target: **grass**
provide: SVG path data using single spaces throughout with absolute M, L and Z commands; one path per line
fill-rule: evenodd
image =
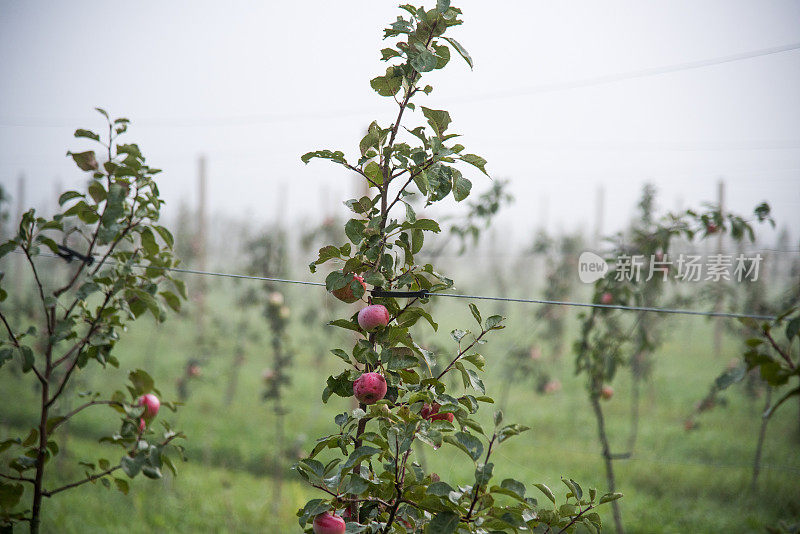
M 191 317 L 177 317 L 158 327 L 148 318 L 135 323 L 117 347 L 121 367 L 103 372 L 90 364 L 74 391 L 92 389 L 108 394 L 123 384 L 127 370 L 140 367 L 151 371 L 165 399 L 177 399 L 176 383 L 189 357 L 203 361 L 203 377 L 191 382 L 188 402 L 176 413 L 160 413 L 189 436 L 186 446 L 189 462 L 179 464 L 179 477 L 153 481 L 137 477 L 128 497 L 96 483 L 45 501 L 45 532 L 299 532 L 294 513 L 309 498 L 321 496 L 298 480 L 289 469 L 292 454 L 281 455 L 273 438 L 274 417 L 271 407 L 260 400 L 262 369 L 270 365 L 269 335 L 256 310 L 244 312 L 225 299 L 235 287 L 227 284 L 214 291 L 206 344 L 199 346 L 196 324 Z M 751 400 L 737 386 L 727 395 L 729 405 L 701 415 L 699 429 L 686 433 L 682 423 L 715 377 L 740 350 L 737 339 L 725 338 L 724 358 L 711 355 L 711 325 L 703 319 L 668 319 L 664 326 L 670 333 L 659 352 L 653 378 L 643 390 L 639 438 L 632 459 L 616 462 L 623 517 L 628 533 L 724 532 L 764 532 L 765 526 L 800 518 L 800 460 L 797 455 L 797 403 L 782 407 L 769 426 L 758 493 L 748 491 L 762 399 Z M 509 476 L 529 483 L 544 482 L 563 496 L 561 475 L 604 491 L 605 481 L 595 425 L 581 377 L 574 377 L 571 353 L 552 366 L 564 389 L 552 395 L 535 394 L 532 382 L 513 384 L 505 411 L 506 420 L 531 426 L 532 430 L 503 444 L 497 451 L 495 473 L 498 481 Z M 316 437 L 331 432 L 333 415 L 352 408 L 349 399 L 333 398 L 326 406 L 319 403 L 325 377 L 340 368 L 340 361 L 327 350 L 352 344 L 353 338 L 346 332 L 320 326 L 339 306 L 316 289 L 291 288 L 286 295 L 294 315 L 291 339 L 297 355 L 288 392 L 287 449 L 310 450 Z M 50 474 L 49 486 L 81 477 L 76 460 L 92 460 L 110 452 L 96 440 L 118 424 L 116 413 L 106 407 L 95 407 L 76 418 L 68 427 L 69 440 Z M 10 365 L 0 372 L 0 439 L 26 433 L 35 420 L 35 392 L 29 377 L 12 376 Z M 492 338 L 483 350 L 488 362 L 487 393 L 497 396 L 506 379 L 501 361 L 513 347 L 530 343 L 531 307 L 508 307 L 509 327 Z M 613 447 L 621 453 L 628 437 L 630 378 L 623 372 L 615 382 L 616 395 L 604 405 Z M 436 452 L 428 448 L 416 458 L 447 481 L 469 483 L 474 467 L 464 455 L 446 447 Z M 233 403 L 223 403 L 236 339 L 243 336 L 236 328 L 241 314 L 249 314 L 253 326 Z M 443 319 L 437 339 L 444 343 L 450 329 L 469 325 L 472 320 L 464 302 L 436 301 L 434 315 Z M 286 474 L 280 500 L 275 502 L 274 472 Z M 613 531 L 609 506 L 600 509 L 608 533 Z M 492 410 L 485 409 L 481 420 L 488 428 Z M 421 327 L 421 341 L 435 338 Z M 483 304 L 484 317 L 492 306 Z

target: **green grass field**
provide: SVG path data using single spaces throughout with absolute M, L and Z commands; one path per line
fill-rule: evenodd
M 160 414 L 186 433 L 188 462 L 178 464 L 179 476 L 155 481 L 137 477 L 128 496 L 90 484 L 46 501 L 44 531 L 57 533 L 132 532 L 299 532 L 294 512 L 316 493 L 290 471 L 292 459 L 279 456 L 274 436 L 275 414 L 261 399 L 261 370 L 270 365 L 269 335 L 256 310 L 243 312 L 224 299 L 234 286 L 214 291 L 210 347 L 198 348 L 196 323 L 192 317 L 172 318 L 158 327 L 148 317 L 133 325 L 118 347 L 119 369 L 101 373 L 90 364 L 73 391 L 92 389 L 108 394 L 122 385 L 127 371 L 139 367 L 150 370 L 167 401 L 177 399 L 176 383 L 189 357 L 203 361 L 203 377 L 191 382 L 188 402 L 176 414 L 163 410 Z M 666 342 L 658 353 L 654 376 L 643 390 L 639 439 L 631 459 L 616 461 L 623 519 L 629 533 L 765 532 L 765 526 L 800 519 L 800 467 L 797 402 L 783 406 L 769 425 L 758 493 L 748 491 L 762 399 L 749 399 L 740 385 L 727 392 L 728 405 L 701 415 L 699 429 L 687 433 L 682 422 L 729 360 L 740 353 L 740 340 L 725 338 L 724 355 L 716 359 L 711 351 L 711 323 L 701 318 L 670 318 L 665 322 Z M 494 458 L 497 481 L 510 476 L 528 483 L 543 482 L 563 495 L 560 476 L 571 477 L 586 487 L 606 488 L 595 423 L 581 378 L 573 376 L 573 355 L 568 351 L 553 369 L 564 388 L 548 396 L 535 393 L 532 382 L 512 385 L 504 418 L 533 429 L 501 445 Z M 342 305 L 326 299 L 318 288 L 289 288 L 286 301 L 293 307 L 292 344 L 298 353 L 287 398 L 286 449 L 310 450 L 316 437 L 332 431 L 334 415 L 352 407 L 349 400 L 334 397 L 324 407 L 319 400 L 326 375 L 340 368 L 341 361 L 329 354 L 327 349 L 351 345 L 352 336 L 321 324 Z M 117 426 L 116 412 L 100 405 L 81 414 L 67 427 L 68 440 L 50 472 L 51 485 L 80 478 L 77 460 L 93 460 L 106 453 L 116 458 L 119 452 L 96 443 L 103 430 Z M 31 380 L 4 368 L 0 373 L 0 439 L 25 433 L 34 425 L 36 392 Z M 532 307 L 508 305 L 508 328 L 494 336 L 482 350 L 488 362 L 487 393 L 498 397 L 505 380 L 502 361 L 509 349 L 530 343 Z M 615 382 L 616 395 L 604 405 L 613 443 L 622 452 L 630 426 L 630 378 L 624 371 Z M 446 446 L 436 452 L 427 447 L 417 459 L 450 482 L 469 482 L 474 468 L 464 454 Z M 261 334 L 250 341 L 232 404 L 223 402 L 234 355 L 235 324 L 240 313 L 250 313 Z M 447 344 L 451 328 L 469 326 L 472 321 L 464 301 L 435 302 L 440 329 L 436 336 L 420 325 L 421 339 Z M 302 325 L 305 309 L 321 310 L 313 324 Z M 278 503 L 275 496 L 275 470 L 285 474 Z M 613 532 L 609 506 L 601 508 L 606 532 Z M 484 407 L 482 420 L 489 426 L 492 410 Z M 479 303 L 485 315 L 494 309 Z

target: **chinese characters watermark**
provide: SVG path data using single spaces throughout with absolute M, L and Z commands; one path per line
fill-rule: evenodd
M 661 281 L 666 281 L 671 277 L 675 280 L 684 282 L 757 281 L 763 257 L 758 253 L 752 255 L 740 254 L 714 254 L 707 256 L 679 253 L 674 259 L 665 254 L 641 255 L 622 255 L 617 257 L 611 269 L 608 262 L 595 253 L 587 251 L 581 254 L 578 263 L 579 277 L 583 283 L 592 283 L 611 273 L 616 281 L 647 282 L 655 278 Z

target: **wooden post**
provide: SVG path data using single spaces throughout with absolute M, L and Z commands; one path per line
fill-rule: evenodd
M 10 226 L 10 233 L 14 235 L 25 211 L 26 178 L 25 174 L 21 172 L 18 177 L 17 188 L 17 198 L 15 218 Z M 14 254 L 13 266 L 14 272 L 13 279 L 14 283 L 14 287 L 22 287 L 23 254 Z M 15 291 L 17 299 L 21 298 L 20 291 Z
M 721 355 L 722 349 L 723 321 L 721 317 L 717 317 L 714 322 L 713 349 L 714 356 L 718 359 Z M 718 184 L 718 202 L 719 210 L 723 218 L 725 217 L 724 204 L 724 182 L 721 178 Z M 717 295 L 715 303 L 714 312 L 722 312 L 723 300 L 721 290 Z M 716 254 L 722 254 L 723 250 L 723 231 L 718 231 Z
M 595 248 L 599 248 L 601 242 L 603 230 L 605 193 L 603 185 L 599 185 L 596 191 L 596 207 L 594 231 L 593 241 L 593 245 Z
M 195 250 L 197 261 L 197 270 L 206 271 L 207 265 L 207 172 L 206 159 L 204 155 L 198 157 L 198 194 L 197 227 L 195 246 Z M 197 278 L 196 285 L 197 291 L 196 296 L 196 300 L 198 312 L 197 317 L 199 337 L 202 343 L 205 339 L 206 295 L 207 287 L 205 279 L 203 276 Z

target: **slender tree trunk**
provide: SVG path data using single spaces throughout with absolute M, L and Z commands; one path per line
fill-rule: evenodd
M 628 442 L 628 450 L 631 454 L 634 449 L 638 436 L 640 405 L 640 397 L 641 379 L 635 369 L 632 375 L 631 415 L 631 427 Z
M 280 512 L 283 476 L 283 467 L 285 447 L 284 446 L 284 412 L 282 407 L 278 405 L 275 410 L 276 419 L 275 422 L 275 439 L 278 448 L 276 456 L 277 457 L 276 468 L 272 474 L 273 478 L 273 515 L 277 516 Z
M 47 432 L 47 423 L 49 408 L 47 404 L 49 399 L 49 385 L 47 381 L 50 375 L 49 365 L 42 385 L 41 398 L 41 410 L 39 428 L 39 445 L 36 463 L 36 470 L 34 482 L 34 491 L 31 515 L 30 528 L 31 534 L 38 534 L 40 526 L 41 508 L 43 493 L 43 482 L 45 463 L 45 457 L 48 433 Z
M 608 487 L 608 492 L 616 492 L 616 485 L 613 464 L 608 438 L 606 433 L 603 413 L 597 396 L 592 395 L 591 401 L 595 414 L 598 426 L 598 433 L 602 448 L 602 453 L 605 463 Z M 624 534 L 624 530 L 618 501 L 616 500 L 611 502 L 613 515 L 617 534 Z
M 243 347 L 237 345 L 233 363 L 230 369 L 230 374 L 225 395 L 225 405 L 230 407 L 238 387 L 238 381 L 241 367 L 245 360 Z
M 762 413 L 762 417 L 757 444 L 753 466 L 753 471 L 751 485 L 751 490 L 754 491 L 757 489 L 757 481 L 760 473 L 761 461 L 763 450 L 763 445 L 765 438 L 767 426 L 769 418 L 763 416 L 763 414 L 771 405 L 772 387 L 767 384 L 767 389 L 764 407 Z

